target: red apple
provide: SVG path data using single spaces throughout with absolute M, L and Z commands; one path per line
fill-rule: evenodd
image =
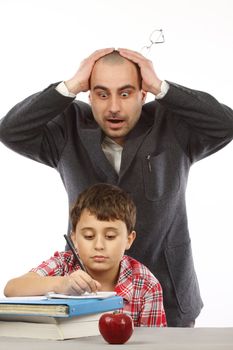
M 134 326 L 132 318 L 128 315 L 123 313 L 105 313 L 100 317 L 99 322 L 99 330 L 101 334 L 106 341 L 111 344 L 122 344 L 126 342 L 131 336 L 133 332 Z

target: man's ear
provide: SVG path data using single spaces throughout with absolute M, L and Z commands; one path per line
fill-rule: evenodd
M 130 231 L 132 232 L 128 233 L 127 242 L 125 250 L 131 249 L 130 248 L 136 237 L 136 231 Z
M 147 92 L 142 89 L 141 91 L 142 93 L 142 104 L 144 104 L 146 100 L 147 94 Z
M 91 104 L 92 103 L 92 99 L 90 91 L 88 95 L 89 103 Z

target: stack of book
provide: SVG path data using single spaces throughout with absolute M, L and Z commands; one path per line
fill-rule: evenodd
M 123 308 L 123 299 L 112 292 L 99 292 L 95 295 L 73 296 L 51 294 L 47 296 L 12 298 L 4 298 L 0 299 L 0 336 L 15 337 L 21 337 L 47 339 L 60 340 L 90 336 L 99 335 L 98 322 L 101 315 L 105 312 L 117 310 Z

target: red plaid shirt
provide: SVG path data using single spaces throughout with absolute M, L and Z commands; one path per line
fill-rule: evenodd
M 144 265 L 132 258 L 125 255 L 121 261 L 119 277 L 115 290 L 119 296 L 122 296 L 124 300 L 124 307 L 122 311 L 129 314 L 132 318 L 136 327 L 144 326 L 153 327 L 153 326 L 160 327 L 166 326 L 166 318 L 163 303 L 163 298 L 161 285 L 155 277 Z M 81 268 L 76 262 L 71 251 L 67 251 L 65 252 L 56 252 L 53 257 L 44 262 L 37 267 L 32 269 L 31 271 L 43 276 L 63 276 L 71 273 Z

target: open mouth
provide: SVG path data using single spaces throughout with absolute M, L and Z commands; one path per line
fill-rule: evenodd
M 107 120 L 110 122 L 115 124 L 123 122 L 125 120 L 118 118 L 108 118 Z
M 110 118 L 106 119 L 107 123 L 110 128 L 115 129 L 122 127 L 125 122 L 125 120 L 124 119 L 116 118 Z

